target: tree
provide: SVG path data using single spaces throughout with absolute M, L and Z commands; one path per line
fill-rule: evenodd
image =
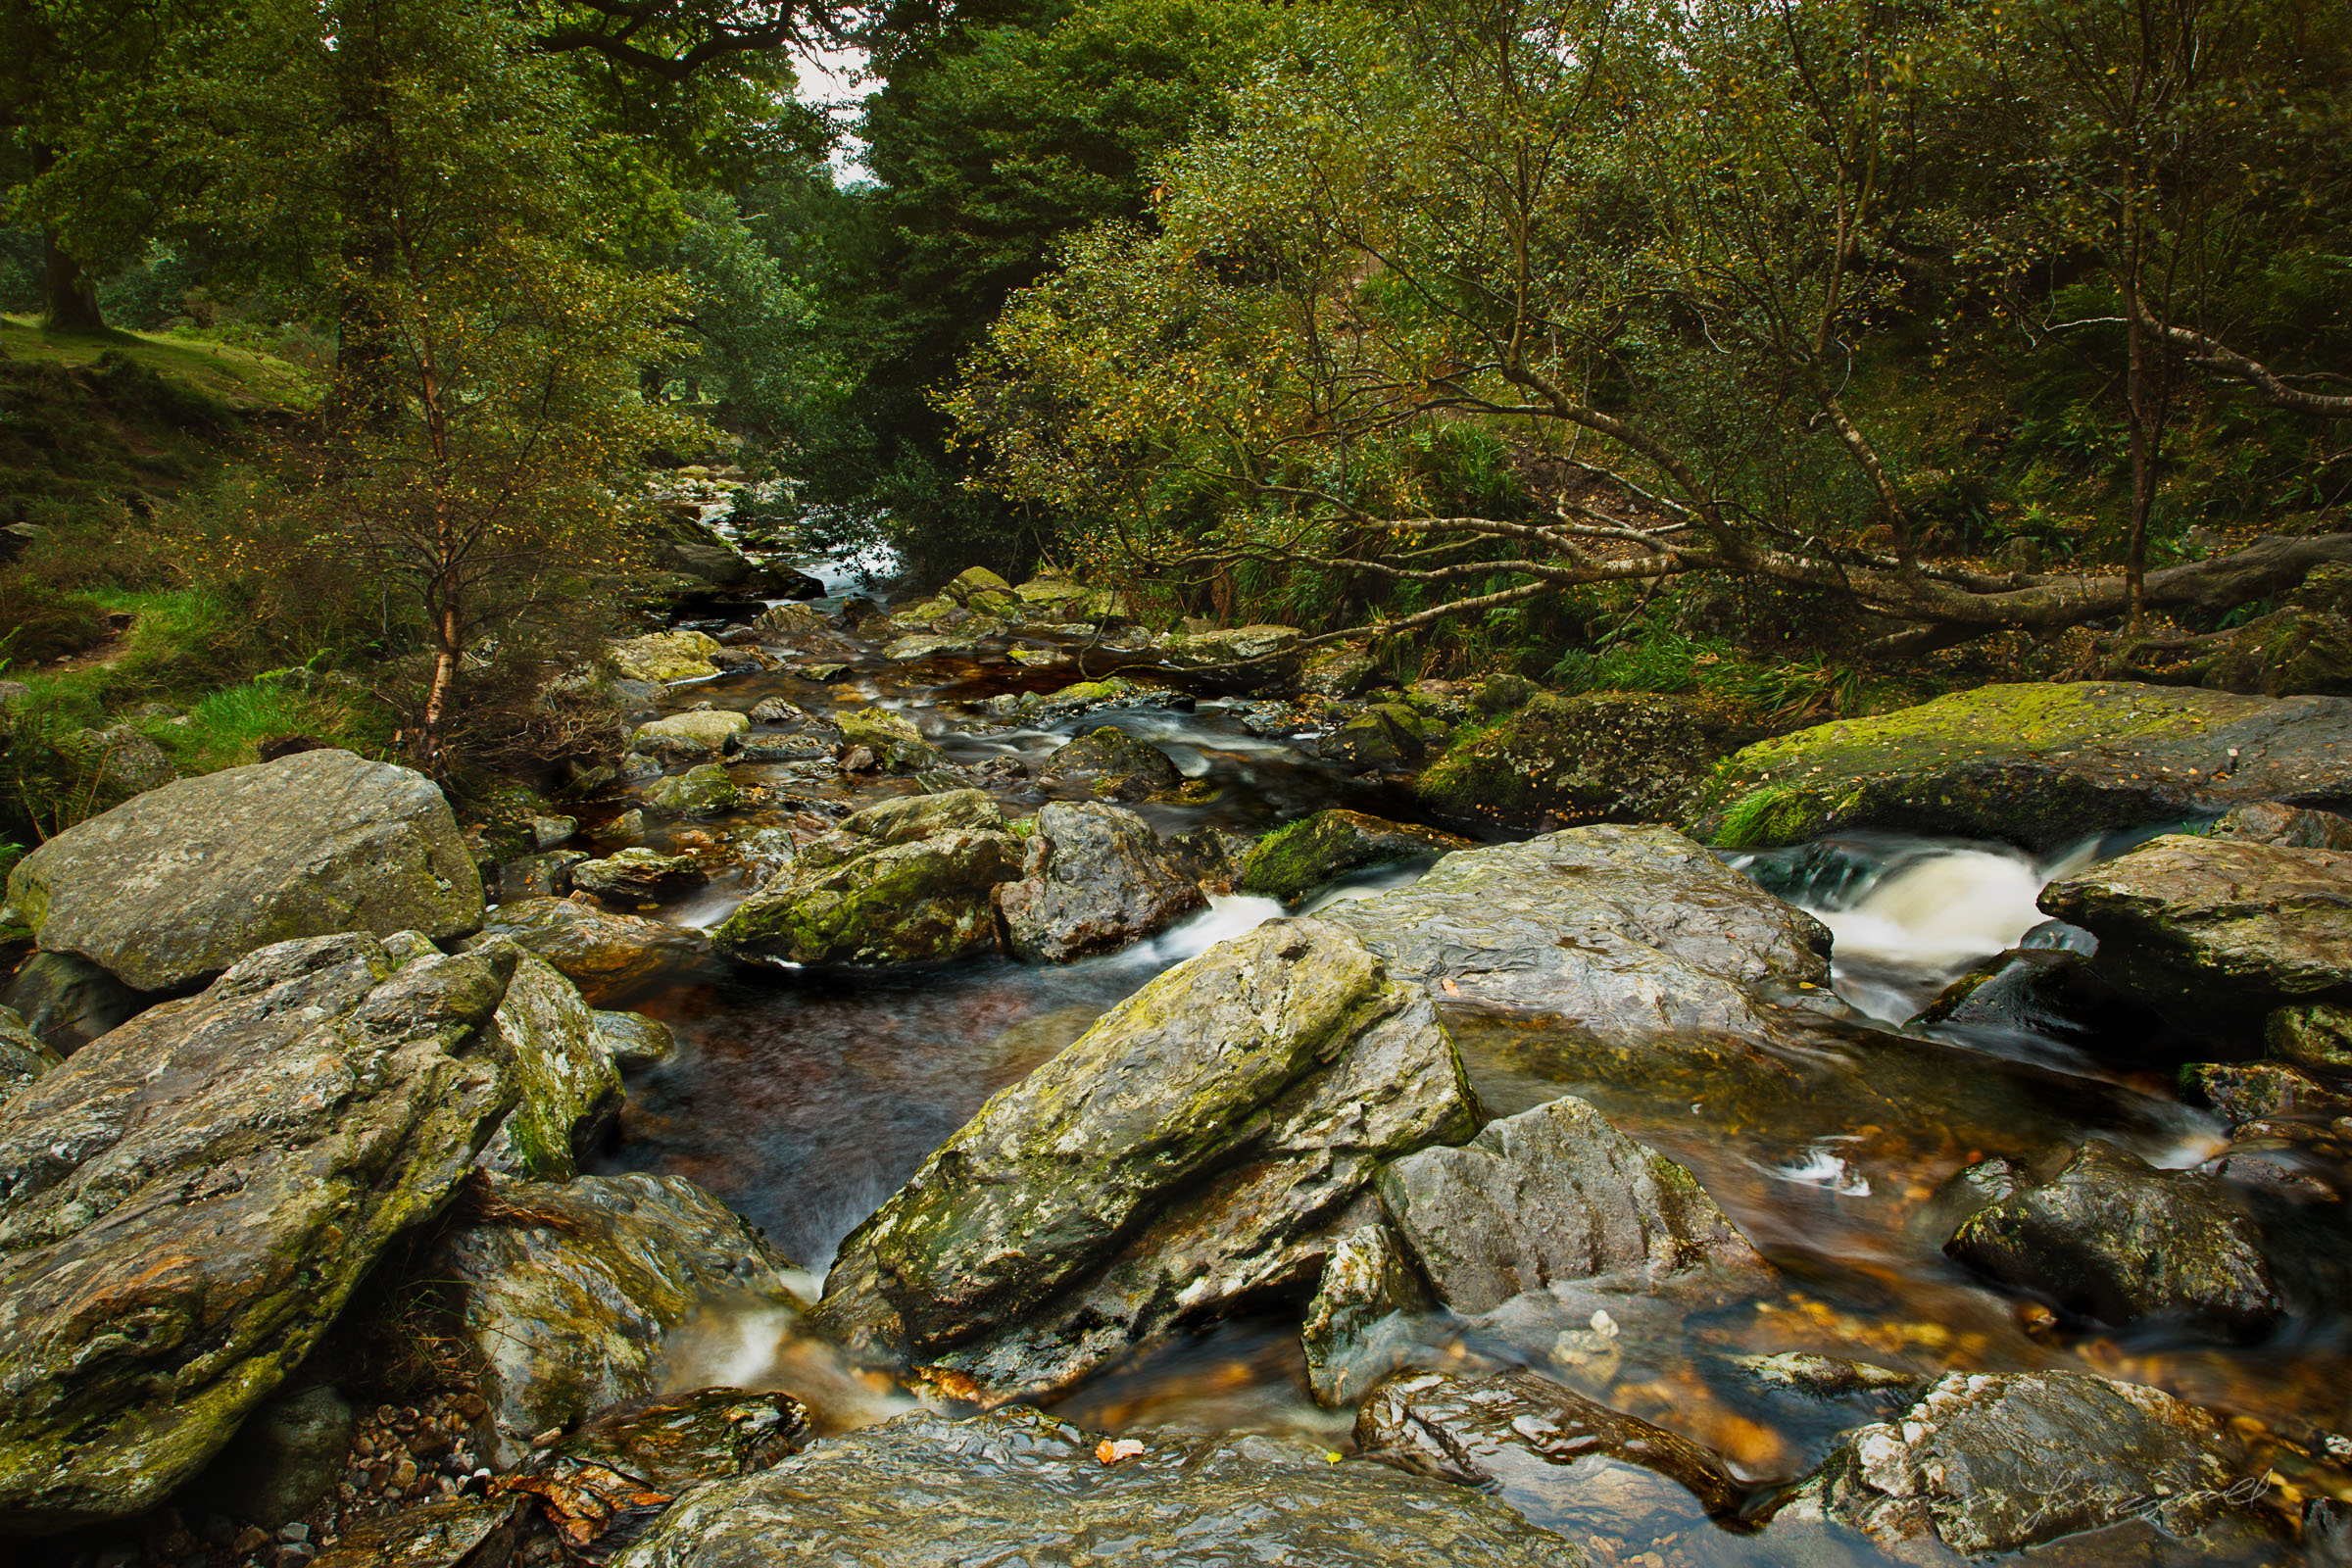
M 1843 396 L 1850 368 L 1882 347 L 1924 203 L 1911 177 L 1921 126 L 1944 117 L 1952 73 L 1975 69 L 1937 19 L 1834 0 L 1720 0 L 1645 6 L 1584 0 L 1449 0 L 1403 14 L 1306 13 L 1298 72 L 1265 74 L 1236 96 L 1232 133 L 1195 144 L 1169 164 L 1158 228 L 1100 232 L 1073 250 L 1065 272 L 1015 298 L 952 404 L 961 430 L 996 455 L 992 477 L 1007 494 L 1065 510 L 1088 538 L 1152 576 L 1281 564 L 1388 583 L 1413 610 L 1375 620 L 1396 630 L 1596 584 L 1721 571 L 1839 595 L 1879 622 L 1887 649 L 1919 649 L 2002 629 L 2049 630 L 2126 610 L 2134 591 L 2128 580 L 1990 571 L 1922 554 L 1901 474 Z M 2274 544 L 2236 560 L 2147 575 L 2137 591 L 2149 605 L 2189 606 L 2289 584 L 2315 561 L 2352 556 L 2352 536 Z M 1416 456 L 1452 431 L 1499 444 L 1521 485 L 1477 512 Z

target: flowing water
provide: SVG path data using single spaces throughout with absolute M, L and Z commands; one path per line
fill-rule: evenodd
M 1939 1250 L 1953 1221 L 1942 1185 L 1969 1162 L 1998 1154 L 2046 1171 L 2085 1138 L 2106 1138 L 2162 1166 L 2192 1166 L 2225 1146 L 2221 1125 L 2173 1098 L 2168 1076 L 2132 1059 L 2129 1018 L 2093 1040 L 2074 1021 L 2021 1013 L 1996 1025 L 1930 1026 L 1911 1021 L 1956 977 L 2004 951 L 2076 941 L 2034 905 L 2047 878 L 2130 841 L 2087 844 L 2050 863 L 1995 846 L 1860 834 L 1732 862 L 1820 918 L 1835 936 L 1835 984 L 1856 1012 L 1795 1050 L 1660 1041 L 1634 1055 L 1595 1049 L 1570 1031 L 1467 1014 L 1450 1020 L 1486 1108 L 1503 1116 L 1570 1092 L 1591 1100 L 1631 1135 L 1685 1162 L 1781 1270 L 1770 1295 L 1716 1300 L 1651 1325 L 1641 1300 L 1618 1302 L 1606 1336 L 1566 1336 L 1543 1371 L 1708 1445 L 1759 1484 L 1799 1475 L 1853 1413 L 1765 1408 L 1726 1371 L 1735 1355 L 1804 1349 L 1914 1372 L 2082 1367 L 2157 1385 L 2302 1440 L 2343 1422 L 2348 1362 L 2341 1321 L 2306 1329 L 2293 1345 L 2224 1346 L 2168 1333 L 2076 1336 L 1973 1280 Z M 1126 952 L 1055 968 L 996 958 L 876 976 L 714 966 L 669 974 L 625 1002 L 671 1024 L 680 1054 L 633 1082 L 620 1139 L 602 1169 L 678 1172 L 717 1193 L 818 1279 L 840 1241 L 988 1098 L 1066 1045 L 1103 1010 L 1172 964 L 1283 910 L 1270 900 L 1231 897 Z M 1101 712 L 1041 729 L 992 724 L 970 705 L 1003 690 L 1059 688 L 1073 673 L 953 661 L 895 667 L 860 648 L 846 678 L 823 684 L 781 673 L 729 677 L 707 690 L 732 708 L 777 693 L 816 711 L 873 702 L 904 710 L 959 761 L 1011 754 L 1037 763 L 1075 731 L 1113 722 L 1166 750 L 1192 783 L 1185 802 L 1140 808 L 1164 832 L 1208 825 L 1259 833 L 1326 805 L 1409 816 L 1408 804 L 1246 729 L 1229 704 Z M 1161 1426 L 1293 1430 L 1344 1449 L 1352 1415 L 1317 1410 L 1306 1392 L 1293 1307 L 1156 1348 L 1064 1399 L 1061 1412 L 1103 1431 Z M 716 1312 L 672 1352 L 676 1385 L 727 1381 L 793 1389 L 835 1429 L 884 1418 L 911 1401 L 773 1315 Z M 1643 1479 L 1623 1539 L 1629 1554 L 1665 1542 L 1656 1563 L 1782 1562 L 1774 1530 L 1744 1537 L 1708 1526 L 1685 1494 L 1651 1496 Z M 1440 1364 L 1489 1365 L 1526 1355 L 1438 1329 L 1427 1340 Z M 663 911 L 687 924 L 714 924 L 748 890 L 718 885 Z M 760 771 L 803 797 L 844 793 L 781 764 Z M 1355 897 L 1420 874 L 1407 865 L 1325 894 Z M 1019 810 L 1047 797 L 1032 783 L 1001 794 Z M 749 817 L 690 829 L 714 834 L 754 824 Z

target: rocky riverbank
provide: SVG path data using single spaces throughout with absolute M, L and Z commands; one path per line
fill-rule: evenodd
M 2352 1287 L 2352 702 L 2122 685 L 1991 687 L 1901 712 L 1762 739 L 1695 704 L 1409 682 L 1278 626 L 1147 633 L 1100 589 L 972 571 L 923 601 L 758 604 L 616 645 L 627 748 L 555 801 L 517 791 L 466 821 L 417 774 L 329 750 L 164 785 L 41 846 L 10 874 L 8 918 L 31 939 L 0 1024 L 0 1523 L 31 1560 L 179 1565 L 1082 1561 L 1543 1562 L 2334 1561 L 2352 1493 L 2344 1306 Z M 1931 856 L 1893 833 L 1965 833 L 2021 867 L 2023 903 L 1910 977 L 1926 1001 L 1891 1019 L 1852 984 L 1861 910 Z M 1184 1357 L 1254 1333 L 1290 1404 L 1204 1420 Z M 834 1077 L 733 1069 L 717 1004 L 824 1032 Z M 804 1143 L 785 1181 L 695 1139 Z M 971 1009 L 936 1043 L 867 1000 Z M 821 1169 L 864 1146 L 873 1184 Z

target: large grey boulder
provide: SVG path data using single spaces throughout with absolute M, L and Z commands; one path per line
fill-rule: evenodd
M 484 1369 L 482 1386 L 503 1454 L 511 1460 L 529 1450 L 532 1438 L 552 1428 L 569 1428 L 605 1406 L 653 1395 L 660 1357 L 670 1336 L 707 1305 L 745 1300 L 789 1311 L 797 1305 L 780 1271 L 788 1267 L 748 1225 L 712 1197 L 682 1177 L 630 1174 L 555 1183 L 496 1181 L 485 1215 L 448 1235 L 428 1266 L 428 1276 L 460 1291 L 463 1331 Z
M 1694 830 L 1724 848 L 1756 849 L 1801 842 L 1840 828 L 1877 827 L 1995 839 L 2052 854 L 2122 823 L 2177 820 L 2249 802 L 2287 800 L 2307 805 L 2352 802 L 2352 699 L 2312 696 L 2278 699 L 2178 687 L 2103 682 L 1998 684 L 1958 692 L 1898 711 L 1835 721 L 1749 746 L 1718 769 L 1693 812 Z
M 1178 965 L 1112 1010 L 1067 1049 L 993 1099 L 889 1201 L 843 1243 L 818 1315 L 858 1345 L 958 1373 L 980 1388 L 1007 1395 L 1060 1389 L 1179 1322 L 1209 1316 L 1256 1293 L 1311 1279 L 1385 1160 L 1470 1133 L 1476 1108 L 1450 1041 L 1419 989 L 1397 983 L 1349 932 L 1323 920 L 1276 921 Z
M 2281 1288 L 2265 1251 L 2261 1228 L 2229 1185 L 2206 1175 L 2159 1170 L 2109 1143 L 2091 1142 L 2052 1181 L 2017 1191 L 1976 1210 L 1960 1227 L 1945 1250 L 1995 1280 L 2041 1294 L 2063 1307 L 2120 1326 L 2149 1316 L 2177 1317 L 2224 1334 L 2260 1334 L 2284 1313 Z
M 154 1006 L 24 1088 L 0 1110 L 0 1529 L 41 1532 L 142 1511 L 195 1473 L 308 1352 L 389 1240 L 438 1211 L 538 1074 L 515 1061 L 531 1041 L 498 1021 L 522 955 L 506 945 L 447 957 L 411 932 L 387 940 L 352 933 L 273 945 L 244 958 L 200 996 Z
M 1169 861 L 1153 829 L 1133 811 L 1100 803 L 1051 804 L 1040 809 L 1019 879 L 999 887 L 996 897 L 1013 955 L 1031 961 L 1056 962 L 1124 947 L 1162 928 L 1205 903 L 1198 884 Z
M 2247 1455 L 2211 1415 L 2156 1390 L 2075 1371 L 2018 1374 L 1946 1373 L 1897 1418 L 1857 1428 L 1775 1515 L 1773 1531 L 1799 1520 L 1835 1522 L 1862 1531 L 1908 1560 L 1939 1560 L 1936 1546 L 1972 1558 L 2006 1553 L 2092 1529 L 2129 1527 L 2099 1561 L 2137 1561 L 2162 1540 L 2151 1526 L 2179 1539 L 2243 1521 L 2267 1487 L 2238 1485 L 2250 1472 Z
M 1010 1409 L 962 1422 L 922 1411 L 817 1445 L 757 1476 L 710 1484 L 684 1496 L 621 1562 L 622 1568 L 782 1568 L 789 1563 L 890 1564 L 897 1568 L 958 1568 L 972 1564 L 1070 1565 L 1117 1563 L 1126 1568 L 1311 1564 L 1323 1568 L 1583 1568 L 1583 1553 L 1489 1497 L 1377 1464 L 1328 1460 L 1324 1452 L 1266 1438 L 1154 1436 L 1139 1453 L 1105 1464 L 1092 1436 L 1035 1410 Z
M 2092 963 L 2108 980 L 2169 1007 L 2236 1014 L 2249 1022 L 2266 1006 L 2294 1002 L 2352 999 L 2352 853 L 2188 835 L 2166 835 L 2047 887 L 2039 898 L 2043 910 L 2091 931 L 2099 940 Z
M 1379 1180 L 1383 1206 L 1414 1262 L 1445 1303 L 1463 1315 L 1484 1314 L 1524 1294 L 1547 1291 L 1554 1283 L 1631 1275 L 1652 1286 L 1697 1270 L 1759 1270 L 1762 1259 L 1687 1168 L 1626 1137 L 1587 1102 L 1569 1096 L 1489 1125 L 1462 1148 L 1430 1148 L 1394 1162 Z
M 480 879 L 441 791 L 420 773 L 335 750 L 318 750 L 172 783 L 51 838 L 17 864 L 8 877 L 8 902 L 44 951 L 77 955 L 104 966 L 135 990 L 172 991 L 218 974 L 248 953 L 276 942 L 339 932 L 419 931 L 438 940 L 478 928 L 484 906 Z
M 1827 930 L 1671 828 L 1593 826 L 1447 855 L 1413 886 L 1334 906 L 1328 918 L 1352 928 L 1395 973 L 1440 990 L 1449 1005 L 1480 1005 L 1559 1016 L 1598 1040 L 1637 1043 L 1659 1036 L 1708 1033 L 1771 1039 L 1790 1021 L 1779 1003 L 1792 996 L 1828 997 L 1830 937 Z

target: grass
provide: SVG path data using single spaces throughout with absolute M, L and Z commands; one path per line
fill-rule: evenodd
M 97 333 L 53 332 L 28 318 L 0 316 L 0 346 L 11 359 L 49 361 L 71 368 L 90 365 L 112 350 L 156 372 L 180 381 L 241 413 L 267 409 L 304 411 L 316 408 L 324 389 L 318 379 L 294 365 L 244 349 L 173 336 L 108 329 Z

